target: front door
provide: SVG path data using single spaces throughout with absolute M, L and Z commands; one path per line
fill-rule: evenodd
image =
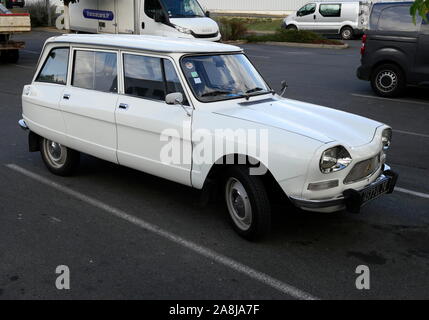
M 99 30 L 100 33 L 117 33 L 117 19 L 116 0 L 99 0 L 98 3 Z
M 191 185 L 191 156 L 192 152 L 191 135 L 191 119 L 180 106 L 165 104 L 165 94 L 176 92 L 184 93 L 173 62 L 168 59 L 131 53 L 123 53 L 124 81 L 124 95 L 121 95 L 117 103 L 116 116 L 118 135 L 118 160 L 120 164 L 187 185 Z M 183 104 L 187 105 L 187 98 Z
M 141 25 L 140 23 L 141 30 L 141 34 L 147 34 L 161 36 L 165 35 L 166 31 L 169 27 L 163 23 L 157 22 L 155 20 L 155 16 L 157 12 L 164 12 L 160 2 L 160 0 L 145 0 L 143 7 L 141 10 Z
M 316 8 L 317 7 L 316 3 L 309 3 L 297 11 L 296 18 L 298 29 L 305 30 L 312 30 L 315 28 Z
M 116 151 L 117 141 L 116 134 L 115 109 L 118 98 L 117 55 L 116 51 L 100 50 L 92 50 L 75 48 L 73 51 L 73 63 L 71 67 L 72 73 L 71 86 L 66 86 L 61 100 L 60 105 L 66 125 L 66 129 L 69 141 L 69 147 L 74 148 L 99 158 L 113 162 L 117 162 Z

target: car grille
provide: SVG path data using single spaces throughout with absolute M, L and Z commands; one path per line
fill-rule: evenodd
M 355 165 L 347 176 L 344 180 L 344 184 L 348 184 L 356 182 L 364 179 L 370 176 L 376 172 L 380 167 L 381 163 L 381 154 L 378 154 L 378 155 L 372 158 L 359 162 Z
M 197 34 L 193 32 L 192 35 L 196 38 L 214 38 L 218 36 L 219 32 L 214 33 L 210 34 Z

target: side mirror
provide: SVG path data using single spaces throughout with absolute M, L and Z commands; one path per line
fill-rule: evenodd
M 210 11 L 206 11 L 205 14 L 206 17 L 210 17 L 210 13 L 211 15 Z
M 166 21 L 166 17 L 163 11 L 161 10 L 156 10 L 155 12 L 155 16 L 154 18 L 155 22 L 161 23 L 165 23 Z
M 183 94 L 179 92 L 175 92 L 177 93 L 171 93 L 166 96 L 165 101 L 167 104 L 172 105 L 179 105 L 183 104 L 184 100 Z
M 285 93 L 287 88 L 288 88 L 287 82 L 284 79 L 281 83 L 281 92 L 282 93 L 279 95 L 283 97 Z
M 171 105 L 180 105 L 185 112 L 190 118 L 192 116 L 191 112 L 183 105 L 184 101 L 184 98 L 182 93 L 178 92 L 174 93 L 171 93 L 166 96 L 165 100 L 166 104 Z

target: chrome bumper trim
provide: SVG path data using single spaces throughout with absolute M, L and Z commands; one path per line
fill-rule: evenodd
M 29 129 L 24 119 L 22 119 L 18 121 L 18 123 L 21 128 L 21 129 L 25 130 L 29 130 Z

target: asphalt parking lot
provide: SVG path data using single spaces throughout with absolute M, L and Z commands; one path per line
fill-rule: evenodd
M 86 156 L 77 175 L 71 178 L 60 178 L 47 173 L 39 154 L 27 153 L 27 136 L 17 125 L 21 111 L 20 97 L 23 86 L 31 80 L 44 39 L 52 35 L 46 32 L 34 32 L 21 38 L 28 42 L 18 64 L 0 64 L 0 268 L 0 299 L 279 299 L 288 299 L 313 297 L 324 299 L 429 299 L 429 95 L 426 90 L 409 89 L 403 98 L 395 100 L 374 97 L 369 84 L 356 79 L 355 71 L 359 63 L 359 41 L 351 41 L 349 50 L 311 49 L 257 45 L 243 45 L 248 55 L 274 89 L 279 89 L 281 80 L 285 79 L 289 85 L 286 97 L 323 105 L 369 117 L 391 125 L 394 130 L 394 142 L 387 161 L 400 175 L 398 192 L 368 204 L 361 214 L 317 214 L 298 212 L 285 213 L 283 208 L 276 208 L 272 236 L 260 243 L 250 243 L 238 237 L 230 227 L 222 203 L 201 209 L 198 191 Z M 55 286 L 57 265 L 68 265 L 71 273 L 71 291 L 57 290 Z M 371 290 L 357 290 L 355 286 L 357 265 L 367 265 L 371 272 Z

